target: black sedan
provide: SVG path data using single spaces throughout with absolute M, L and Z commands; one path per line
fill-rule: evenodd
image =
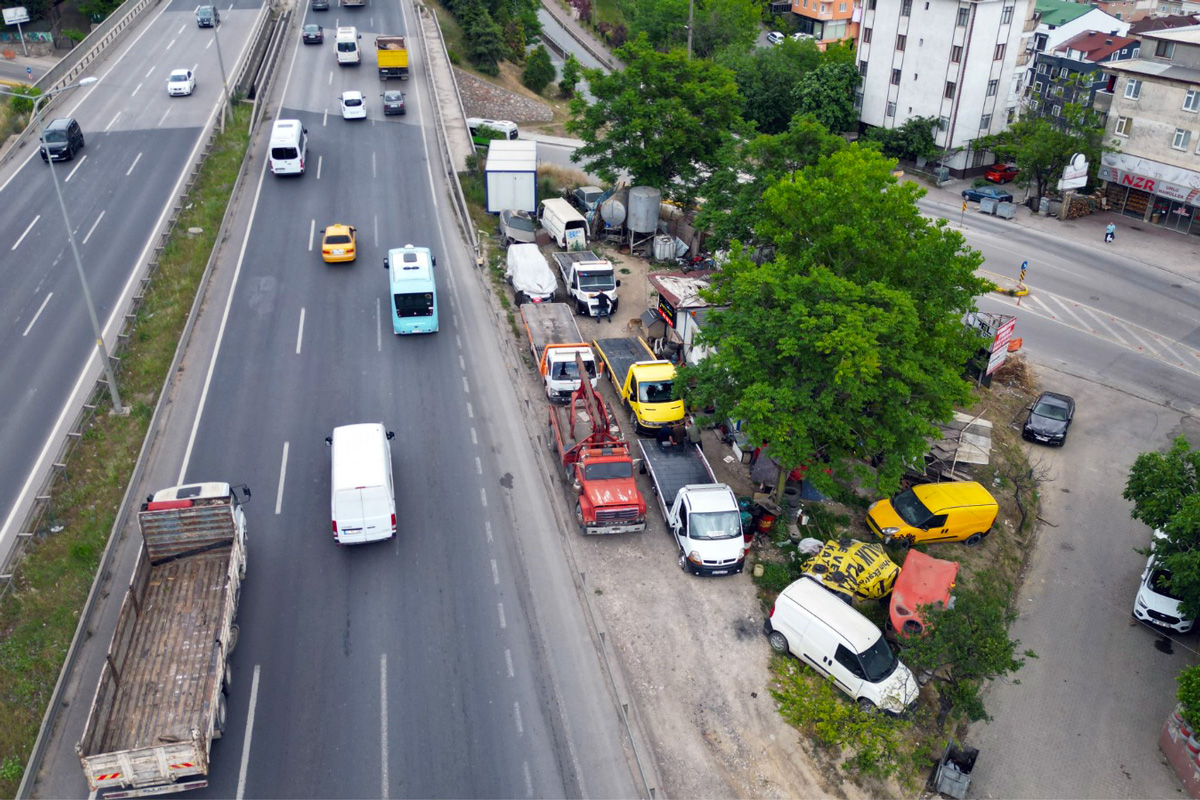
M 1031 408 L 1022 430 L 1023 437 L 1028 440 L 1048 444 L 1063 445 L 1075 410 L 1075 403 L 1071 397 L 1051 392 L 1043 392 L 1037 399 Z
M 978 202 L 986 198 L 994 199 L 1000 202 L 1013 202 L 1013 195 L 1009 192 L 994 186 L 982 186 L 980 187 L 972 187 L 962 191 L 962 196 L 965 200 Z
M 323 30 L 322 26 L 315 24 L 305 24 L 302 29 L 302 40 L 304 44 L 319 44 L 323 43 Z
M 329 11 L 329 0 L 312 0 L 311 5 L 312 10 L 317 11 Z
M 401 91 L 395 90 L 389 90 L 382 93 L 383 103 L 383 110 L 385 115 L 402 115 L 406 114 L 406 109 L 404 95 Z

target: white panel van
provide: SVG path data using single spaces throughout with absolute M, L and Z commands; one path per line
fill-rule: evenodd
M 359 44 L 361 37 L 356 27 L 348 26 L 336 28 L 336 56 L 338 65 L 345 65 L 349 64 L 358 65 L 361 61 L 361 50 Z
M 303 174 L 305 170 L 307 150 L 307 132 L 300 121 L 295 119 L 277 119 L 273 125 L 269 145 L 269 162 L 272 173 L 277 175 L 290 174 Z
M 541 201 L 538 212 L 538 218 L 542 226 L 560 247 L 566 250 L 583 250 L 586 246 L 588 226 L 586 220 L 566 199 L 553 198 Z
M 333 537 L 338 544 L 357 544 L 393 538 L 396 533 L 396 514 L 391 455 L 389 441 L 395 435 L 378 422 L 337 427 L 326 441 L 332 451 L 331 510 Z
M 896 656 L 878 628 L 849 604 L 806 575 L 790 585 L 780 593 L 764 625 L 764 631 L 772 648 L 781 653 L 789 652 L 824 676 L 832 678 L 839 689 L 855 700 L 863 710 L 877 709 L 899 715 L 918 698 L 919 687 L 912 673 Z

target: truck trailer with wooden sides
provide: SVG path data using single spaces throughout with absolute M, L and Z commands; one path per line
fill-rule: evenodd
M 125 597 L 84 730 L 76 749 L 90 790 L 106 798 L 136 797 L 177 792 L 207 786 L 212 743 L 223 735 L 227 724 L 226 689 L 230 680 L 228 657 L 238 642 L 239 629 L 234 620 L 246 567 L 246 520 L 236 489 L 225 483 L 211 482 L 178 486 L 155 492 L 141 507 L 137 518 L 143 541 L 128 593 Z M 250 490 L 241 487 L 246 500 Z

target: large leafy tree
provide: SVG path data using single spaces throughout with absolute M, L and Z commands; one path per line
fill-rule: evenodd
M 571 155 L 574 162 L 589 161 L 589 170 L 612 183 L 622 171 L 636 184 L 660 188 L 666 195 L 685 199 L 693 196 L 701 174 L 716 167 L 723 143 L 744 126 L 738 113 L 740 103 L 731 72 L 706 60 L 690 59 L 680 51 L 657 53 L 642 36 L 615 51 L 627 67 L 611 73 L 590 69 L 583 73 L 596 102 L 590 103 L 580 95 L 570 101 L 572 117 L 566 128 L 585 142 Z
M 556 71 L 551 61 L 549 53 L 543 45 L 538 45 L 529 55 L 522 77 L 523 84 L 532 91 L 539 94 L 556 78 Z
M 934 131 L 940 127 L 939 121 L 932 117 L 913 117 L 900 126 L 893 128 L 872 127 L 866 134 L 868 140 L 878 143 L 883 153 L 890 157 L 911 161 L 922 159 L 931 159 L 937 156 L 941 150 L 934 137 Z
M 757 244 L 761 241 L 754 231 L 760 217 L 763 192 L 785 178 L 790 178 L 798 171 L 847 146 L 843 137 L 832 134 L 811 116 L 797 115 L 785 131 L 777 135 L 761 135 L 749 140 L 733 139 L 727 145 L 728 156 L 720 160 L 726 165 L 712 173 L 700 191 L 705 200 L 697 221 L 698 226 L 710 232 L 709 247 L 724 248 L 734 239 L 746 244 Z
M 793 91 L 802 78 L 821 63 L 822 54 L 811 39 L 798 42 L 788 39 L 778 47 L 723 51 L 715 60 L 733 71 L 742 101 L 742 117 L 762 134 L 777 134 L 786 130 L 798 107 Z
M 830 58 L 800 79 L 793 90 L 797 112 L 811 114 L 832 131 L 838 133 L 851 130 L 857 126 L 858 114 L 854 106 L 854 92 L 862 78 L 853 62 Z
M 1162 529 L 1167 538 L 1158 542 L 1155 549 L 1162 564 L 1171 573 L 1169 587 L 1180 600 L 1183 613 L 1191 618 L 1200 617 L 1200 451 L 1191 449 L 1185 437 L 1178 437 L 1166 453 L 1148 452 L 1139 455 L 1131 468 L 1123 496 L 1134 504 L 1132 516 L 1153 528 Z
M 809 477 L 831 489 L 835 479 L 872 478 L 883 492 L 897 487 L 906 463 L 921 458 L 938 423 L 951 417 L 954 407 L 969 400 L 970 386 L 960 371 L 978 344 L 960 321 L 987 284 L 973 274 L 983 259 L 964 245 L 961 235 L 920 215 L 915 202 L 924 191 L 912 183 L 899 184 L 891 173 L 896 163 L 871 150 L 851 146 L 824 158 L 764 192 L 756 232 L 776 244 L 776 260 L 756 266 L 741 253 L 730 260 L 711 293 L 710 301 L 723 309 L 712 313 L 701 338 L 716 351 L 684 372 L 689 401 L 716 407 L 719 418 L 744 419 L 751 440 L 769 444 L 771 454 L 787 471 L 821 456 L 831 467 L 830 473 L 814 470 Z M 860 459 L 882 453 L 889 456 L 873 476 Z
M 725 48 L 746 49 L 752 46 L 759 30 L 760 6 L 755 0 L 693 0 L 693 55 L 707 59 Z M 689 0 L 624 0 L 620 5 L 624 16 L 630 21 L 633 38 L 643 33 L 652 47 L 661 51 L 686 47 L 688 31 Z
M 942 712 L 940 719 L 953 710 L 972 721 L 989 720 L 980 692 L 982 682 L 1019 670 L 1026 659 L 1016 656 L 1017 643 L 1009 638 L 1007 629 L 1016 616 L 1008 603 L 1012 588 L 996 576 L 986 572 L 975 576 L 971 586 L 960 585 L 957 589 L 953 608 L 925 607 L 923 613 L 926 623 L 925 635 L 907 640 L 903 660 L 914 672 L 931 674 L 939 692 Z M 1032 657 L 1034 653 L 1026 651 L 1024 657 Z

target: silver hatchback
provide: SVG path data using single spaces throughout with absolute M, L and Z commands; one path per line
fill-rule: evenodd
M 526 211 L 515 210 L 504 210 L 499 213 L 498 231 L 502 244 L 506 246 L 513 243 L 536 243 L 536 236 L 535 223 Z

